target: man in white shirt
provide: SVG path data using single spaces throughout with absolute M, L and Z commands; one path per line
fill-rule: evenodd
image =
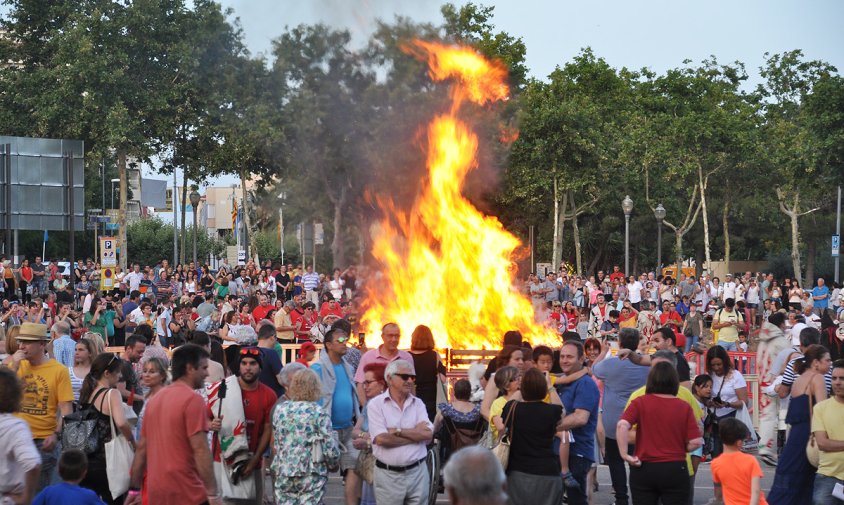
M 642 296 L 643 286 L 635 277 L 631 275 L 628 280 L 627 289 L 628 293 L 627 295 L 630 302 L 637 311 L 640 310 L 640 304 L 642 300 Z
M 723 290 L 721 296 L 721 301 L 726 301 L 726 299 L 731 298 L 735 300 L 736 296 L 737 283 L 733 279 L 732 275 L 728 273 L 725 277 L 725 281 L 723 285 Z
M 803 308 L 803 314 L 802 314 L 805 319 L 806 325 L 815 328 L 819 330 L 821 329 L 821 319 L 819 315 L 814 311 L 814 304 L 806 304 Z
M 140 268 L 139 264 L 133 264 L 133 270 L 125 276 L 124 281 L 128 284 L 129 288 L 129 292 L 138 291 L 140 286 L 140 283 L 144 276 L 140 271 Z
M 171 303 L 170 299 L 164 299 L 161 303 L 161 312 L 157 317 L 156 321 L 157 333 L 159 338 L 159 342 L 162 346 L 166 346 L 170 344 L 170 339 L 172 335 L 169 325 L 172 320 Z

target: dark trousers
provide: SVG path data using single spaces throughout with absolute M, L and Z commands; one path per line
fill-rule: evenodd
M 643 462 L 640 467 L 630 467 L 630 487 L 633 504 L 638 505 L 656 505 L 660 503 L 664 505 L 687 505 L 689 490 L 689 477 L 686 460 L 673 462 L 657 463 Z
M 570 471 L 579 484 L 579 488 L 566 488 L 566 492 L 568 497 L 568 505 L 587 505 L 587 475 L 592 465 L 592 461 L 584 457 L 571 454 L 569 457 L 569 465 Z
M 628 505 L 628 492 L 626 463 L 621 457 L 618 446 L 617 440 L 607 437 L 605 447 L 605 455 L 604 462 L 608 465 L 615 498 L 615 505 Z M 628 454 L 634 454 L 634 447 L 631 443 L 628 447 Z

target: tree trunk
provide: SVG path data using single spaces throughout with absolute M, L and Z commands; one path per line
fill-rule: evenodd
M 570 198 L 571 206 L 572 207 L 573 233 L 575 252 L 576 271 L 578 275 L 582 275 L 581 241 L 580 240 L 576 205 L 572 194 Z
M 704 179 L 703 170 L 699 163 L 698 168 L 699 183 L 701 188 L 700 191 L 700 198 L 704 232 L 704 242 L 705 264 L 707 269 L 710 268 L 711 257 L 709 228 L 706 198 L 706 188 L 708 184 L 708 177 Z
M 187 197 L 188 175 L 187 170 L 183 168 L 183 184 L 180 202 L 181 210 L 181 234 L 180 241 L 181 245 L 180 254 L 180 262 L 185 265 L 186 253 L 186 201 Z
M 675 232 L 675 244 L 676 264 L 677 268 L 676 273 L 675 280 L 679 280 L 682 272 L 682 242 L 683 234 L 682 229 L 678 228 Z
M 803 285 L 806 289 L 810 289 L 814 285 L 815 271 L 814 273 L 816 254 L 816 241 L 809 239 L 807 242 L 807 247 L 806 270 Z
M 795 278 L 801 279 L 802 270 L 801 267 L 801 261 L 799 247 L 799 231 L 798 218 L 796 212 L 793 211 L 788 213 L 790 219 L 791 231 L 791 257 L 794 275 Z
M 552 264 L 556 270 L 560 262 L 561 250 L 561 242 L 562 238 L 560 229 L 561 223 L 559 194 L 558 179 L 555 168 L 553 176 L 553 227 L 552 254 Z M 566 208 L 564 203 L 562 207 L 564 212 Z
M 366 264 L 369 260 L 367 253 L 368 249 L 367 244 L 367 235 L 369 231 L 368 223 L 361 212 L 358 215 L 358 247 L 359 251 L 358 264 Z
M 728 214 L 729 216 L 730 199 L 728 194 L 723 208 L 722 219 L 724 242 L 724 265 L 726 272 L 730 272 L 730 241 L 729 224 Z
M 242 207 L 241 211 L 243 215 L 243 228 L 244 230 L 243 245 L 247 253 L 246 255 L 248 260 L 252 258 L 250 245 L 250 219 L 247 204 L 247 188 L 246 190 L 247 173 L 245 169 L 240 171 L 240 176 L 242 192 Z
M 606 242 L 602 241 L 591 262 L 589 266 L 586 271 L 586 274 L 590 274 L 597 271 L 597 267 L 603 256 Z
M 343 223 L 343 214 L 348 192 L 348 186 L 344 185 L 340 190 L 340 194 L 339 198 L 331 200 L 334 204 L 333 227 L 334 230 L 331 247 L 335 267 L 345 269 L 346 266 L 344 233 L 342 229 Z
M 128 176 L 126 162 L 127 154 L 125 150 L 121 149 L 117 151 L 118 174 L 120 179 L 119 186 L 119 191 L 120 203 L 118 213 L 119 235 L 119 245 L 120 249 L 119 260 L 120 267 L 122 272 L 127 272 L 128 249 L 127 230 L 127 209 L 128 187 Z

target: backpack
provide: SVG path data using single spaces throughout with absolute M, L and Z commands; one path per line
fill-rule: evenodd
M 61 438 L 63 450 L 74 449 L 79 450 L 89 455 L 95 453 L 100 449 L 101 443 L 101 438 L 98 429 L 98 422 L 100 413 L 94 408 L 94 403 L 99 396 L 105 391 L 110 391 L 110 389 L 102 389 L 91 400 L 88 405 L 68 415 L 63 418 L 63 428 Z

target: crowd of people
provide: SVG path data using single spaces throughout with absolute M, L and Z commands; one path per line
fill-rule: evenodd
M 471 366 L 466 377 L 450 383 L 429 327 L 415 327 L 408 350 L 398 349 L 402 329 L 392 322 L 381 329 L 381 344 L 371 349 L 356 335 L 356 271 L 336 269 L 326 280 L 305 267 L 248 264 L 215 272 L 192 265 L 172 267 L 164 261 L 150 268 L 133 265 L 112 290 L 65 288 L 57 294 L 46 264 L 42 281 L 16 270 L 5 287 L 0 385 L 0 503 L 303 504 L 323 503 L 330 473 L 341 474 L 345 504 L 430 503 L 437 480 L 452 503 L 594 504 L 598 465 L 608 465 L 615 503 L 692 504 L 699 464 L 710 460 L 715 495 L 725 503 L 841 503 L 834 486 L 844 483 L 844 374 L 837 320 L 841 292 L 822 283 L 786 305 L 773 277 L 747 274 L 738 280 L 683 277 L 677 282 L 649 274 L 626 276 L 617 268 L 605 279 L 602 271 L 593 279 L 550 275 L 529 279 L 526 288 L 536 310 L 559 334 L 557 346 L 531 345 L 516 331 L 507 332 L 495 360 Z M 758 373 L 764 395 L 751 403 L 744 374 Z M 773 487 L 763 493 L 759 460 L 774 471 Z M 433 450 L 446 463 L 440 474 L 431 475 L 428 461 Z M 284 343 L 299 343 L 297 360 L 285 355 Z M 703 353 L 701 370 L 687 360 L 687 352 Z M 758 435 L 747 413 L 760 408 Z M 747 355 L 756 351 L 755 370 L 747 370 Z M 817 462 L 806 446 L 818 449 Z

